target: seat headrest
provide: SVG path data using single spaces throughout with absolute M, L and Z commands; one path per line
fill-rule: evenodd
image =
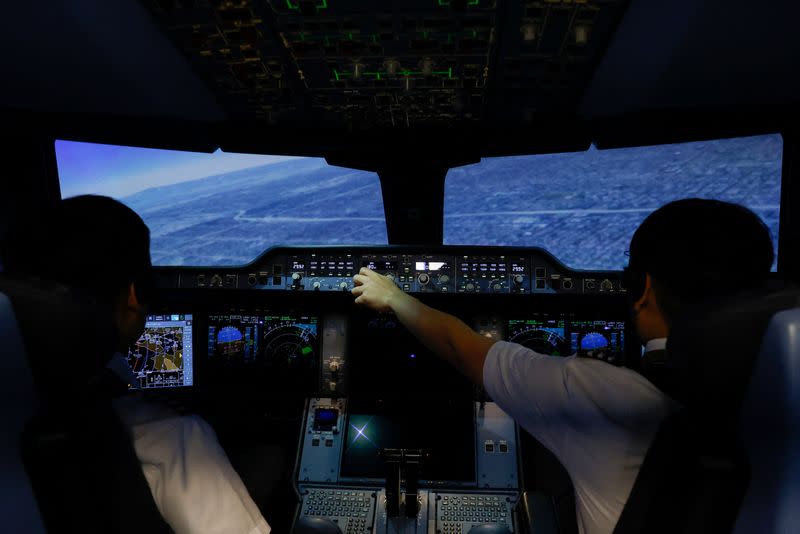
M 695 410 L 720 418 L 720 423 L 733 423 L 738 416 L 755 359 L 759 353 L 765 331 L 773 315 L 780 311 L 800 306 L 800 288 L 792 287 L 768 291 L 743 293 L 725 298 L 706 302 L 684 313 L 673 323 L 668 340 L 667 349 L 671 363 L 684 374 L 686 381 L 686 403 Z
M 42 395 L 46 397 L 70 391 L 82 391 L 98 371 L 102 370 L 116 348 L 118 337 L 111 308 L 101 304 L 89 294 L 60 284 L 36 279 L 0 275 L 0 291 L 10 299 L 20 328 L 28 359 L 37 387 Z

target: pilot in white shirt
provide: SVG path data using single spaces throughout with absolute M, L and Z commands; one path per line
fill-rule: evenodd
M 271 529 L 250 496 L 221 446 L 214 431 L 206 421 L 195 415 L 180 415 L 167 406 L 141 398 L 136 392 L 115 399 L 113 407 L 131 435 L 134 448 L 156 504 L 163 518 L 176 533 L 214 533 L 269 534 Z M 136 379 L 123 356 L 117 352 L 107 366 L 129 384 L 137 384 Z
M 638 373 L 597 360 L 574 355 L 566 358 L 539 354 L 518 344 L 497 341 L 489 350 L 483 368 L 483 379 L 486 390 L 496 403 L 556 456 L 569 473 L 575 490 L 577 521 L 580 533 L 612 532 L 624 507 L 649 447 L 662 420 L 677 407 L 676 403 Z M 665 345 L 666 338 L 648 342 L 648 348 Z

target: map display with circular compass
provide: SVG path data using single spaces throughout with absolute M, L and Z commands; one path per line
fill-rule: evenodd
M 538 353 L 553 356 L 566 356 L 570 354 L 570 348 L 565 335 L 565 319 L 542 319 L 508 320 L 508 341 L 520 344 Z
M 268 316 L 264 319 L 263 338 L 262 346 L 265 361 L 274 365 L 294 367 L 298 366 L 303 367 L 315 365 L 318 342 L 317 337 L 317 317 L 299 316 Z

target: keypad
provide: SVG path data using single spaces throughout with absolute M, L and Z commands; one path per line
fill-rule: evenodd
M 310 488 L 304 498 L 301 514 L 311 516 L 327 517 L 337 523 L 344 534 L 362 534 L 370 532 L 373 524 L 374 506 L 375 499 L 373 492 L 361 490 L 333 489 L 323 488 Z
M 439 494 L 437 501 L 437 529 L 440 534 L 466 534 L 473 526 L 490 523 L 495 523 L 505 525 L 513 532 L 513 523 L 511 517 L 511 504 L 505 496 L 498 495 Z

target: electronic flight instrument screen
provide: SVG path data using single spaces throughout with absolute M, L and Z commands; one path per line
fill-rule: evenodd
M 406 400 L 351 402 L 345 432 L 340 476 L 347 478 L 384 479 L 385 475 L 384 462 L 379 453 L 382 448 L 405 449 L 422 449 L 427 459 L 420 464 L 420 481 L 430 480 L 475 483 L 475 435 L 473 405 L 470 399 L 440 399 L 425 401 L 417 401 L 412 398 Z
M 243 363 L 255 363 L 261 347 L 261 340 L 264 321 L 262 317 L 242 315 L 229 315 L 225 316 L 210 316 L 208 332 L 208 355 L 215 359 Z
M 268 383 L 288 390 L 315 387 L 318 364 L 318 320 L 316 316 L 289 314 L 259 315 L 232 314 L 228 315 L 209 315 L 208 320 L 208 354 L 212 380 L 217 381 Z
M 152 388 L 189 386 L 193 385 L 192 314 L 147 315 L 144 333 L 128 350 L 127 359 L 129 366 L 137 378 L 139 388 Z
M 567 356 L 578 353 L 620 365 L 624 360 L 624 341 L 625 321 L 617 320 L 576 319 L 572 317 L 542 314 L 532 318 L 522 319 L 512 319 L 508 321 L 508 341 L 518 343 L 539 353 L 554 356 Z

